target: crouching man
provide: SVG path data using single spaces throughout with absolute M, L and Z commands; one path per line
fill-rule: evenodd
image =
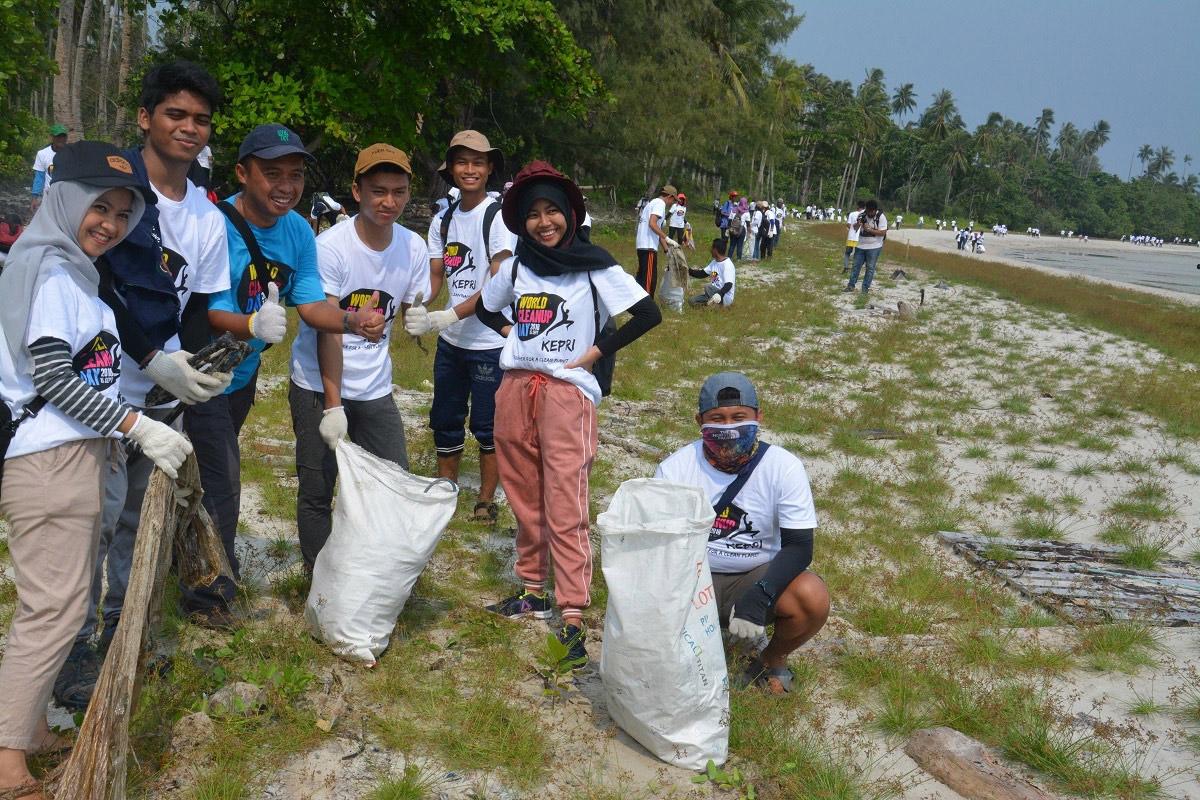
M 773 695 L 790 692 L 794 676 L 787 666 L 788 656 L 815 635 L 826 623 L 830 607 L 830 596 L 822 579 L 808 570 L 813 557 L 813 533 L 817 523 L 809 482 L 801 460 L 783 448 L 759 441 L 759 425 L 763 418 L 755 387 L 743 373 L 723 372 L 707 378 L 700 391 L 697 416 L 701 438 L 672 453 L 658 468 L 655 477 L 704 489 L 713 503 L 716 516 L 709 538 L 708 557 L 722 625 L 737 639 L 745 640 L 753 646 L 766 639 L 766 625 L 774 623 L 773 636 L 751 661 L 740 683 L 757 685 Z

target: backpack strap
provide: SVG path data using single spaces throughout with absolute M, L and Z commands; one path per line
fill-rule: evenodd
M 485 251 L 489 269 L 492 256 L 490 238 L 490 232 L 493 221 L 497 214 L 501 209 L 501 203 L 493 201 L 489 205 L 485 211 L 482 228 Z
M 589 270 L 587 274 L 593 302 L 594 320 L 594 339 L 593 344 L 597 344 L 601 336 L 601 322 L 598 293 Z
M 443 253 L 438 256 L 440 257 L 444 256 L 445 247 L 447 243 L 451 221 L 454 213 L 460 205 L 460 200 L 456 200 L 451 202 L 442 216 L 440 223 L 440 232 L 443 249 Z
M 217 204 L 217 208 L 227 217 L 237 230 L 243 239 L 251 256 L 252 261 L 264 276 L 268 274 L 267 262 L 255 236 L 244 218 L 234 205 L 225 200 Z
M 735 479 L 726 489 L 713 507 L 717 514 L 722 513 L 733 501 L 744 486 L 770 447 L 768 443 L 760 441 L 756 452 L 738 473 Z

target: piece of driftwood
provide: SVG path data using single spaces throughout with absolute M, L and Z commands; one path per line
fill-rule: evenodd
M 189 456 L 174 482 L 157 467 L 152 473 L 143 503 L 121 622 L 111 644 L 72 753 L 48 783 L 56 797 L 74 800 L 124 800 L 130 723 L 134 713 L 152 632 L 157 629 L 164 586 L 174 556 L 187 586 L 208 585 L 220 575 L 231 572 L 215 527 L 200 503 L 202 494 L 195 456 Z
M 904 748 L 906 754 L 922 768 L 948 787 L 969 800 L 1053 800 L 1054 796 L 1036 786 L 998 760 L 979 742 L 951 728 L 940 727 L 915 731 Z
M 1142 620 L 1170 626 L 1200 625 L 1200 573 L 1189 563 L 1176 559 L 1161 559 L 1156 570 L 1135 569 L 1120 563 L 1123 548 L 1041 540 L 989 537 L 958 532 L 939 532 L 939 536 L 957 552 L 982 568 L 990 570 L 1014 589 L 1070 622 L 1099 622 L 1115 620 Z

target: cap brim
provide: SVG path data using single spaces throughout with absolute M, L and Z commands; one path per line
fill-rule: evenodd
M 157 203 L 157 196 L 151 188 L 139 182 L 135 182 L 116 177 L 95 177 L 97 178 L 76 179 L 78 183 L 105 188 L 126 188 L 139 192 L 147 204 L 152 205 Z
M 285 156 L 294 154 L 298 154 L 304 157 L 304 159 L 310 163 L 316 163 L 316 158 L 312 154 L 302 148 L 298 148 L 293 145 L 281 144 L 247 153 L 240 160 L 251 156 L 265 160 L 271 160 Z

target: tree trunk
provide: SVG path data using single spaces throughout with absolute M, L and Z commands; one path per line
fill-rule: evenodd
M 766 146 L 764 145 L 761 159 L 759 165 L 755 191 L 755 195 L 761 198 L 762 193 L 765 185 L 765 174 L 768 157 L 768 152 Z
M 135 26 L 135 20 L 130 7 L 130 0 L 123 0 L 120 4 L 121 34 L 120 52 L 118 62 L 116 85 L 114 89 L 114 95 L 118 98 L 129 76 L 133 45 L 133 30 Z M 113 127 L 114 140 L 121 144 L 127 143 L 125 132 L 127 115 L 125 105 L 118 99 Z
M 94 0 L 84 0 L 80 19 L 80 23 L 76 39 L 71 74 L 71 109 L 71 116 L 68 126 L 79 132 L 81 138 L 84 132 L 82 115 L 81 100 L 83 75 L 86 70 L 86 46 L 90 31 L 92 11 L 95 4 Z
M 954 174 L 952 169 L 949 172 L 949 178 L 946 192 L 943 207 L 943 217 L 948 211 L 948 207 L 950 200 Z
M 54 78 L 53 101 L 53 122 L 67 124 L 71 113 L 71 67 L 75 12 L 75 0 L 60 0 L 57 19 L 56 41 L 54 55 L 58 73 Z M 79 138 L 76 130 L 68 139 Z
M 884 173 L 885 160 L 882 157 L 880 160 L 880 167 L 879 180 L 876 195 L 877 198 L 880 198 L 882 193 L 882 184 Z
M 860 144 L 859 148 L 858 157 L 854 171 L 854 177 L 850 185 L 850 196 L 848 196 L 844 205 L 839 205 L 839 208 L 849 207 L 851 202 L 855 200 L 857 195 L 858 181 L 863 153 L 866 147 Z

